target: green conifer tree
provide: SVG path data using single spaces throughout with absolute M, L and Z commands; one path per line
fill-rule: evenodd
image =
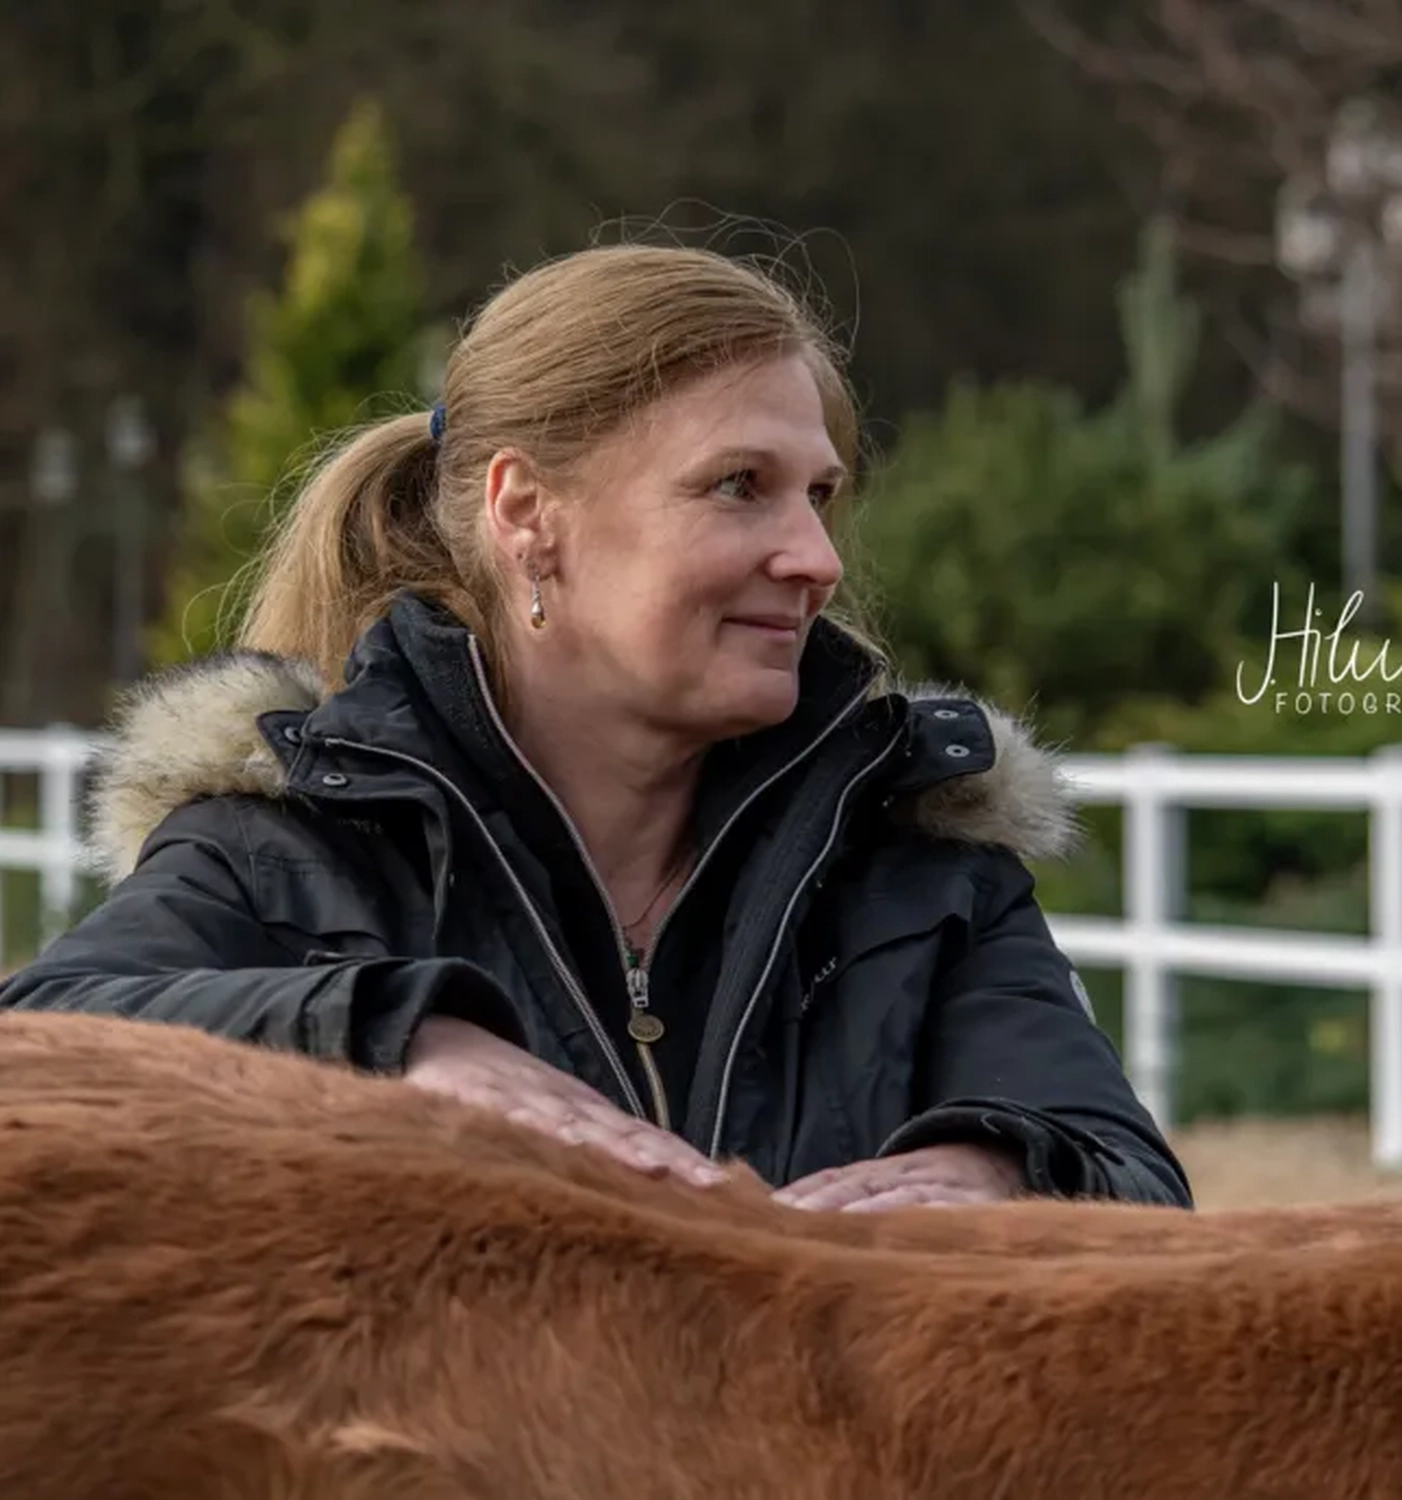
M 289 256 L 281 290 L 254 296 L 249 311 L 250 340 L 245 379 L 229 399 L 212 434 L 191 452 L 181 538 L 169 580 L 165 615 L 153 633 L 152 656 L 159 662 L 179 661 L 229 643 L 242 613 L 239 583 L 263 536 L 321 445 L 346 427 L 379 414 L 376 403 L 420 398 L 426 334 L 422 274 L 414 243 L 412 207 L 398 185 L 388 133 L 379 106 L 366 100 L 356 104 L 333 143 L 327 180 L 293 216 L 287 230 Z

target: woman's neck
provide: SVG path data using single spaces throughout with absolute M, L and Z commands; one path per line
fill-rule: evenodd
M 608 722 L 607 714 L 572 713 L 538 694 L 515 700 L 509 726 L 518 747 L 558 799 L 577 830 L 622 922 L 637 915 L 665 882 L 683 868 L 690 819 L 703 756 L 702 747 L 680 745 L 642 727 Z

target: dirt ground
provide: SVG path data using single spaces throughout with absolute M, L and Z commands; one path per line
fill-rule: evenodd
M 1203 1123 L 1175 1132 L 1170 1139 L 1190 1177 L 1198 1205 L 1203 1208 L 1314 1203 L 1381 1196 L 1402 1196 L 1402 1172 L 1380 1172 L 1371 1163 L 1368 1123 L 1365 1118 L 1323 1117 L 1314 1119 L 1285 1121 L 1264 1119 Z

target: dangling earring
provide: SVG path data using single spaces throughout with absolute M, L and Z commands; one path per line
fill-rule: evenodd
M 542 629 L 546 622 L 546 615 L 543 603 L 538 571 L 533 567 L 530 572 L 531 587 L 530 618 L 533 628 Z

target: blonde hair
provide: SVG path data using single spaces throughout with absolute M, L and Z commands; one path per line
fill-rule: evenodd
M 752 359 L 797 352 L 807 361 L 817 382 L 830 438 L 851 472 L 858 470 L 859 422 L 835 343 L 801 299 L 759 268 L 705 249 L 654 245 L 596 246 L 543 264 L 516 278 L 484 305 L 449 357 L 443 387 L 445 430 L 435 442 L 428 413 L 394 416 L 354 432 L 322 460 L 278 524 L 260 562 L 241 639 L 244 646 L 309 659 L 332 687 L 341 684 L 344 663 L 357 637 L 407 588 L 439 602 L 479 635 L 489 664 L 498 669 L 504 577 L 484 524 L 483 490 L 489 460 L 502 447 L 522 449 L 543 476 L 564 481 L 598 443 L 659 397 L 697 376 Z M 850 608 L 846 628 L 865 640 Z

